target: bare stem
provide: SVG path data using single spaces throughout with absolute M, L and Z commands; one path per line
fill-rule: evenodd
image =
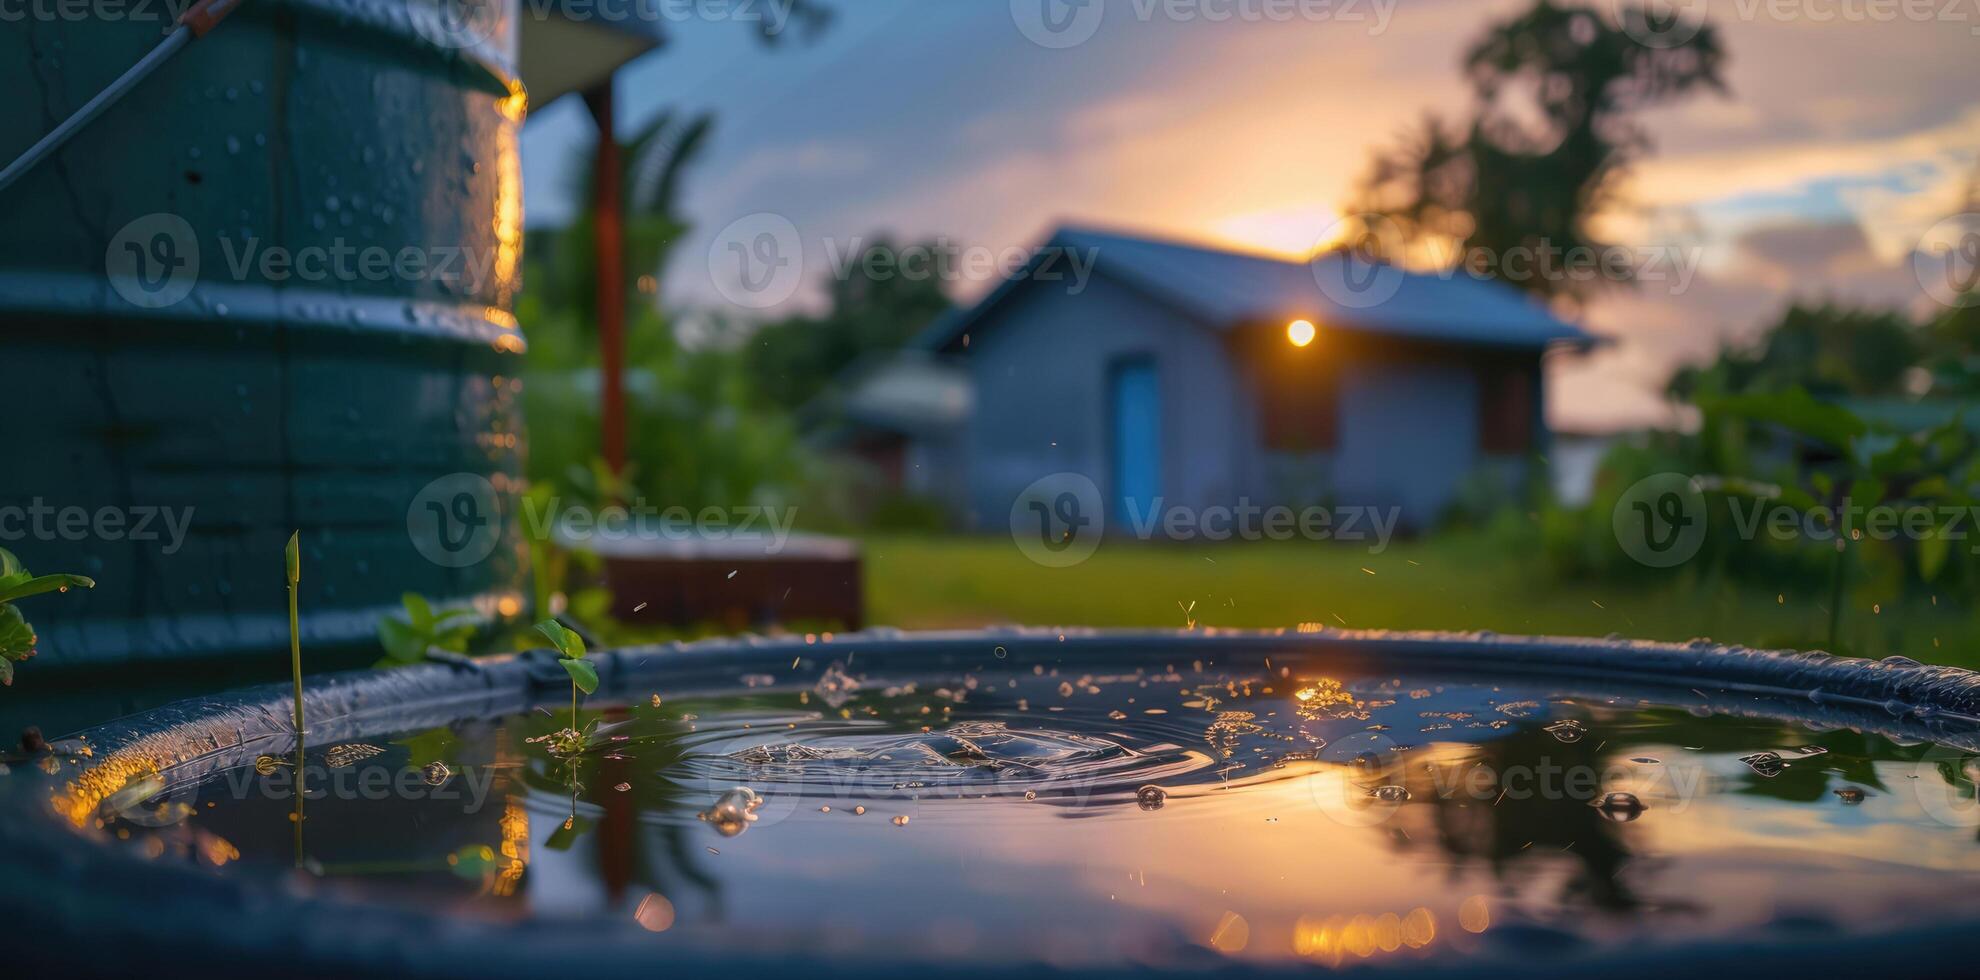
M 294 727 L 299 736 L 304 730 L 304 715 L 301 660 L 300 654 L 297 596 L 296 586 L 292 583 L 288 589 L 289 614 L 291 638 L 292 674 L 294 689 Z

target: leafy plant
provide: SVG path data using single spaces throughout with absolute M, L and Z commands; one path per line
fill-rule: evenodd
M 14 673 L 14 663 L 29 660 L 36 652 L 37 635 L 14 604 L 18 600 L 50 592 L 66 592 L 70 587 L 94 588 L 94 580 L 83 576 L 64 574 L 35 576 L 23 567 L 15 555 L 4 549 L 0 549 L 0 684 L 11 685 Z
M 571 723 L 568 732 L 576 740 L 576 746 L 566 746 L 573 750 L 582 746 L 582 734 L 578 724 L 578 695 L 580 691 L 587 695 L 594 693 L 599 685 L 599 678 L 595 668 L 585 657 L 586 651 L 582 637 L 551 618 L 537 624 L 536 629 L 550 640 L 560 656 L 560 663 L 570 677 L 572 684 Z
M 436 651 L 464 656 L 469 642 L 477 631 L 470 609 L 455 609 L 436 612 L 425 598 L 409 591 L 402 596 L 405 618 L 388 617 L 378 622 L 377 635 L 386 655 L 376 665 L 383 667 L 411 665 L 425 660 Z
M 1948 557 L 1948 528 L 1938 526 L 1946 506 L 1969 507 L 1975 502 L 1968 488 L 1980 483 L 1980 449 L 1958 415 L 1930 428 L 1908 433 L 1872 424 L 1842 406 L 1818 400 L 1798 386 L 1783 391 L 1699 398 L 1708 427 L 1726 421 L 1766 425 L 1784 433 L 1793 441 L 1824 452 L 1834 462 L 1795 473 L 1795 483 L 1766 484 L 1745 473 L 1729 474 L 1716 479 L 1719 490 L 1789 508 L 1805 520 L 1826 521 L 1837 534 L 1830 574 L 1828 636 L 1832 649 L 1838 642 L 1852 547 L 1861 539 L 1861 529 L 1854 526 L 1853 513 L 1870 508 L 1886 508 L 1897 514 L 1917 513 L 1933 531 L 1918 538 L 1914 556 L 1921 581 L 1938 577 Z

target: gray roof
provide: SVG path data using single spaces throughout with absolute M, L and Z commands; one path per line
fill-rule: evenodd
M 1331 254 L 1307 263 L 1065 226 L 1033 254 L 1070 250 L 1094 255 L 1094 269 L 1180 311 L 1210 328 L 1227 329 L 1242 324 L 1308 318 L 1322 327 L 1453 343 L 1535 348 L 1558 344 L 1589 346 L 1597 339 L 1553 314 L 1537 300 L 1504 283 L 1477 279 L 1465 273 L 1427 274 L 1383 266 L 1379 289 L 1351 295 L 1338 288 L 1345 258 Z M 1006 280 L 973 307 L 955 310 L 935 322 L 917 342 L 927 349 L 946 349 L 1022 283 L 1031 281 L 1026 277 Z M 1323 290 L 1320 283 L 1332 276 L 1337 288 Z M 1336 302 L 1329 292 L 1358 305 Z

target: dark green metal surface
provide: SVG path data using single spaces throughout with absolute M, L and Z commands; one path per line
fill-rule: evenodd
M 0 542 L 34 570 L 87 573 L 100 583 L 93 592 L 41 597 L 22 608 L 41 633 L 41 654 L 25 670 L 281 652 L 287 645 L 282 543 L 297 528 L 303 543 L 302 616 L 306 656 L 347 663 L 372 648 L 374 621 L 407 591 L 509 617 L 520 613 L 526 558 L 514 528 L 523 448 L 517 402 L 521 339 L 509 306 L 519 282 L 521 195 L 517 140 L 524 102 L 514 78 L 513 3 L 478 5 L 496 16 L 462 25 L 434 21 L 431 1 L 248 0 L 224 25 L 184 50 L 50 160 L 0 196 Z M 36 19 L 0 23 L 0 158 L 13 158 L 161 40 L 168 3 L 149 19 Z M 473 562 L 444 545 L 497 530 L 493 551 Z M 161 514 L 191 515 L 184 541 L 175 549 Z M 407 520 L 435 500 L 443 527 L 421 530 Z M 80 532 L 57 516 L 32 524 L 33 509 L 89 516 Z M 486 531 L 445 524 L 464 514 L 491 521 Z M 494 488 L 461 511 L 461 488 Z M 102 534 L 105 511 L 121 515 L 121 531 Z M 132 533 L 150 512 L 149 538 Z

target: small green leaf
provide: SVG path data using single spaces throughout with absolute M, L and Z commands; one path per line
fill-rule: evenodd
M 286 574 L 288 583 L 293 586 L 299 583 L 300 579 L 299 531 L 293 533 L 285 547 Z
M 599 685 L 599 678 L 593 665 L 588 660 L 571 658 L 559 660 L 580 691 L 588 695 L 594 693 Z
M 16 606 L 0 603 L 0 659 L 12 661 L 23 661 L 34 655 L 37 638 L 31 626 L 27 623 Z
M 432 629 L 435 619 L 430 603 L 417 593 L 408 592 L 402 595 L 402 604 L 408 616 L 410 624 L 416 629 L 426 633 Z
M 14 576 L 25 574 L 26 571 L 14 554 L 4 548 L 0 548 L 0 581 L 4 581 Z
M 95 584 L 93 580 L 85 576 L 58 574 L 22 579 L 18 575 L 0 583 L 0 602 L 11 602 L 23 598 L 55 591 L 65 591 L 70 588 L 94 588 Z
M 476 630 L 473 625 L 469 624 L 434 634 L 430 646 L 454 653 L 465 653 L 469 642 Z
M 553 646 L 563 656 L 568 658 L 583 657 L 586 652 L 585 645 L 581 637 L 555 620 L 551 619 L 538 623 L 535 627 L 537 631 L 549 639 Z
M 393 663 L 404 664 L 415 663 L 425 658 L 429 636 L 408 623 L 388 617 L 379 621 L 377 631 L 380 642 L 387 655 L 387 660 Z
M 0 686 L 11 686 L 14 674 L 13 662 L 4 658 L 0 658 Z

